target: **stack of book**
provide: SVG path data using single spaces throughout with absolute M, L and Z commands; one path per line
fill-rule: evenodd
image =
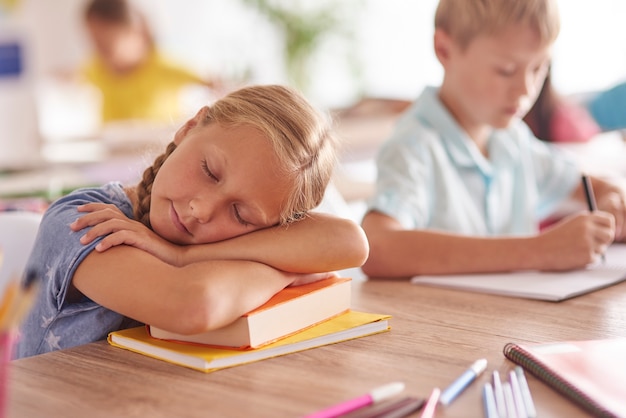
M 109 333 L 108 341 L 112 345 L 197 370 L 208 372 L 361 337 L 389 330 L 389 315 L 367 313 L 351 310 L 351 278 L 330 278 L 305 285 L 285 288 L 261 306 L 244 315 L 232 323 L 222 328 L 199 334 L 189 335 L 176 334 L 150 325 Z

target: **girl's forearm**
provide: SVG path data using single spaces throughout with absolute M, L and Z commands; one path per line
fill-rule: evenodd
M 297 278 L 262 264 L 244 261 L 210 261 L 192 264 L 179 268 L 168 264 L 144 251 L 128 246 L 117 246 L 103 253 L 93 252 L 86 257 L 75 272 L 72 283 L 76 290 L 99 304 L 136 320 L 182 334 L 198 333 L 224 326 L 246 312 L 260 305 Z
M 284 227 L 276 227 L 258 231 L 231 239 L 211 244 L 190 246 L 185 248 L 183 259 L 185 264 L 206 260 L 248 260 L 263 263 L 280 270 L 297 273 L 305 273 L 338 270 L 363 265 L 368 255 L 369 247 L 363 230 L 352 221 L 322 214 L 311 214 L 308 218 Z

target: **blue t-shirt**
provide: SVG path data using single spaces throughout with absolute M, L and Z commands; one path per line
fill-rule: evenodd
M 79 240 L 87 229 L 73 233 L 69 225 L 81 215 L 77 210 L 77 206 L 91 202 L 112 204 L 119 208 L 125 215 L 132 219 L 133 215 L 132 205 L 121 184 L 114 181 L 101 187 L 80 189 L 54 202 L 44 214 L 32 252 L 26 267 L 27 274 L 41 277 L 41 286 L 37 301 L 21 327 L 14 358 L 25 357 L 105 339 L 109 332 L 141 324 L 102 306 L 83 296 L 81 300 L 68 302 L 67 295 L 74 274 L 79 265 L 94 248 L 102 237 L 87 245 L 80 244 Z
M 510 127 L 494 131 L 488 140 L 489 159 L 482 154 L 472 139 L 465 133 L 439 99 L 437 89 L 428 87 L 400 119 L 391 138 L 381 147 L 377 159 L 378 175 L 375 192 L 369 203 L 369 209 L 379 211 L 395 219 L 406 229 L 431 229 L 473 236 L 519 236 L 537 233 L 540 220 L 552 213 L 580 182 L 580 172 L 575 163 L 561 155 L 549 145 L 535 138 L 528 127 L 521 121 L 513 122 Z

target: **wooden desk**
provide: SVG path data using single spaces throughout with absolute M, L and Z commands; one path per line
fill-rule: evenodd
M 542 302 L 416 286 L 404 281 L 366 281 L 354 283 L 354 308 L 393 315 L 389 332 L 206 374 L 112 347 L 102 342 L 14 361 L 11 368 L 9 398 L 9 417 L 90 417 L 296 417 L 364 393 L 373 388 L 392 381 L 404 381 L 407 386 L 405 393 L 425 397 L 436 386 L 444 388 L 475 360 L 484 356 L 489 362 L 487 371 L 447 408 L 438 407 L 437 417 L 482 417 L 481 387 L 495 369 L 504 374 L 514 366 L 501 353 L 506 342 L 549 342 L 561 340 L 589 339 L 626 336 L 626 282 L 561 303 Z M 540 417 L 584 417 L 589 415 L 532 376 L 527 375 Z

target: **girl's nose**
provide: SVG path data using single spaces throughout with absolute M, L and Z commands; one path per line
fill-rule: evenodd
M 190 201 L 191 215 L 196 219 L 198 223 L 203 224 L 207 223 L 211 220 L 214 215 L 216 206 L 212 201 L 205 199 L 195 198 Z

